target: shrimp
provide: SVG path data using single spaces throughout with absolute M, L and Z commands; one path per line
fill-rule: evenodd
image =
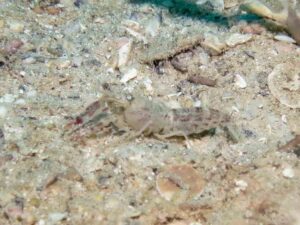
M 161 101 L 152 101 L 143 97 L 136 97 L 130 102 L 120 100 L 110 95 L 105 95 L 97 101 L 91 104 L 86 110 L 67 125 L 68 134 L 76 133 L 80 133 L 82 134 L 98 132 L 101 134 L 114 131 L 128 132 L 133 131 L 131 137 L 137 137 L 141 135 L 148 136 L 152 135 L 159 139 L 164 140 L 171 137 L 177 136 L 181 136 L 188 140 L 188 136 L 192 134 L 197 134 L 210 129 L 215 128 L 229 121 L 229 116 L 226 114 L 214 109 L 190 108 L 184 108 L 174 109 L 170 108 Z M 89 129 L 89 133 L 85 131 Z

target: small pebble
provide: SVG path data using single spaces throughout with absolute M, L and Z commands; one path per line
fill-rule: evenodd
M 192 75 L 187 78 L 188 81 L 195 84 L 199 84 L 208 86 L 212 87 L 216 86 L 216 80 L 213 80 L 207 77 L 206 77 L 199 75 Z
M 58 213 L 50 213 L 48 217 L 51 222 L 56 224 L 57 223 L 62 220 L 66 218 L 67 217 L 67 213 L 62 213 L 56 212 Z
M 199 100 L 198 100 L 194 102 L 194 107 L 196 108 L 200 108 L 202 106 L 202 102 Z
M 29 57 L 23 60 L 24 65 L 25 64 L 32 64 L 36 62 L 36 59 L 33 57 Z
M 282 122 L 286 124 L 287 124 L 287 116 L 286 115 L 282 115 L 281 118 Z
M 286 178 L 292 178 L 296 175 L 295 174 L 294 170 L 290 167 L 286 167 L 282 172 L 283 176 Z
M 248 185 L 248 183 L 243 180 L 235 180 L 236 189 L 235 187 L 235 189 L 237 192 L 244 191 L 247 189 Z
M 235 76 L 235 85 L 240 88 L 243 89 L 247 87 L 247 84 L 245 80 L 241 75 L 237 74 Z

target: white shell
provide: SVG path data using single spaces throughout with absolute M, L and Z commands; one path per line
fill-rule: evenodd
M 138 72 L 137 69 L 133 68 L 130 69 L 125 73 L 121 79 L 122 84 L 123 83 L 126 83 L 131 80 L 137 77 Z
M 288 43 L 296 43 L 296 41 L 292 38 L 284 34 L 277 34 L 279 35 L 275 35 L 274 38 L 276 40 Z

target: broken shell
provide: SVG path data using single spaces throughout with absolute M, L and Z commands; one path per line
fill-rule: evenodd
M 243 34 L 235 33 L 231 35 L 226 41 L 227 46 L 232 47 L 233 47 L 237 45 L 245 43 L 251 40 L 252 39 L 252 35 L 250 34 Z
M 199 173 L 199 172 L 189 165 L 176 165 L 167 168 L 157 176 L 156 182 L 156 186 L 157 190 L 162 197 L 168 201 L 175 200 L 182 202 L 201 194 L 205 185 L 205 182 L 203 178 Z
M 125 84 L 126 83 L 131 80 L 137 77 L 137 75 L 138 71 L 134 68 L 129 69 L 126 73 L 125 73 L 121 79 L 121 82 Z
M 118 43 L 119 47 L 118 54 L 118 66 L 119 68 L 127 64 L 127 63 L 129 59 L 130 53 L 132 49 L 132 43 L 133 43 L 132 39 L 130 39 L 123 37 L 125 38 L 121 38 Z
M 245 80 L 241 75 L 237 74 L 235 76 L 235 85 L 240 88 L 242 88 L 242 89 L 247 87 L 247 84 Z
M 300 61 L 291 61 L 277 65 L 269 75 L 268 78 L 268 84 L 271 94 L 282 104 L 291 108 L 300 108 Z

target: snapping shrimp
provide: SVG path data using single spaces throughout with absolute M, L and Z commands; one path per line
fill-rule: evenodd
M 91 104 L 86 110 L 86 111 L 78 116 L 66 126 L 68 135 L 80 132 L 82 137 L 89 133 L 99 132 L 99 135 L 110 132 L 126 132 L 133 131 L 131 137 L 137 137 L 141 135 L 149 136 L 152 135 L 162 140 L 176 136 L 183 136 L 188 142 L 188 136 L 192 134 L 197 134 L 209 129 L 217 127 L 229 121 L 229 116 L 215 109 L 187 108 L 171 109 L 162 102 L 158 101 L 150 101 L 148 98 L 138 97 L 129 102 L 120 100 L 110 95 L 105 95 L 97 101 Z

